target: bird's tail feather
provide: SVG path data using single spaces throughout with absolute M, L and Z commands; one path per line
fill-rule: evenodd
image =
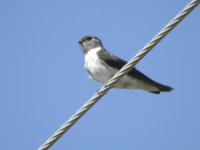
M 160 94 L 160 92 L 171 92 L 169 91 L 173 90 L 173 88 L 169 86 L 160 84 L 161 83 L 154 82 L 154 86 L 155 86 L 160 90 L 154 91 L 148 91 L 155 94 Z
M 145 81 L 146 83 L 155 87 L 153 91 L 148 91 L 155 94 L 160 94 L 160 92 L 171 92 L 169 91 L 173 90 L 173 88 L 169 86 L 161 84 L 151 79 L 139 71 L 135 68 L 134 68 L 127 74 L 131 77 L 136 78 L 142 81 Z

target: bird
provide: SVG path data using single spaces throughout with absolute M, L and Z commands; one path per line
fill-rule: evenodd
M 84 55 L 84 66 L 86 70 L 89 74 L 92 79 L 98 82 L 100 82 L 104 83 L 104 84 L 116 74 L 116 73 L 128 62 L 116 56 L 105 49 L 103 45 L 101 40 L 97 37 L 92 35 L 88 35 L 83 37 L 78 41 L 80 48 L 82 51 Z M 169 86 L 159 83 L 151 79 L 138 70 L 134 67 L 131 70 L 118 81 L 114 84 L 114 88 L 125 89 L 138 89 L 146 91 L 152 93 L 156 94 L 160 94 L 160 92 L 169 92 L 174 89 L 173 88 Z

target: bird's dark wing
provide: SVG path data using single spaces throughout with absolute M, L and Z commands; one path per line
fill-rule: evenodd
M 102 50 L 98 52 L 97 53 L 98 57 L 103 61 L 103 63 L 111 67 L 119 70 L 120 69 L 124 66 L 127 62 L 122 59 L 121 59 L 118 57 L 114 55 L 113 55 L 106 50 Z
M 127 62 L 124 60 L 114 55 L 113 55 L 107 51 L 105 50 L 101 50 L 103 51 L 99 51 L 97 54 L 99 58 L 103 61 L 103 63 L 109 66 L 118 70 L 120 70 Z M 129 76 L 142 80 L 152 80 L 150 79 L 142 73 L 140 72 L 134 67 L 128 74 Z
M 124 60 L 114 55 L 113 55 L 107 51 L 106 50 L 102 50 L 97 53 L 98 57 L 103 61 L 103 63 L 113 68 L 120 70 L 127 62 Z M 133 78 L 135 78 L 139 80 L 143 81 L 147 83 L 155 86 L 159 89 L 161 90 L 157 92 L 153 92 L 155 93 L 159 93 L 161 91 L 169 91 L 173 89 L 174 88 L 168 87 L 170 86 L 163 85 L 157 82 L 156 82 L 145 75 L 139 71 L 134 67 L 128 72 L 128 74 L 127 75 Z
M 113 55 L 107 51 L 105 50 L 101 51 L 100 50 L 97 54 L 98 56 L 103 62 L 104 63 L 109 66 L 116 69 L 120 70 L 127 62 L 124 60 L 114 55 Z M 152 80 L 150 79 L 142 73 L 140 72 L 134 67 L 128 74 L 129 76 L 142 80 Z

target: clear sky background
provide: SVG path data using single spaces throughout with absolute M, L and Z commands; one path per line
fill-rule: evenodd
M 126 60 L 131 58 L 190 1 L 186 0 L 170 0 L 166 1 L 154 0 L 149 1 L 113 0 L 103 0 L 99 1 L 87 0 L 81 1 L 75 0 L 71 1 L 61 0 L 54 1 L 50 0 L 36 0 L 32 1 L 22 0 L 0 0 L 0 7 L 0 119 L 0 150 L 35 150 L 42 144 L 78 109 L 103 85 L 89 80 L 83 66 L 84 58 L 77 41 L 84 35 L 95 35 L 101 38 L 105 48 Z M 138 69 L 156 81 L 172 86 L 175 90 L 169 93 L 164 93 L 157 95 L 138 90 L 124 90 L 112 89 L 50 149 L 55 150 L 67 149 L 74 150 L 175 150 L 200 150 L 200 144 L 200 28 L 200 8 L 198 7 L 183 21 L 137 65 Z

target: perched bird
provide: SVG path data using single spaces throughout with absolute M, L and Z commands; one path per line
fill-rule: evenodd
M 94 80 L 105 83 L 115 75 L 127 62 L 124 60 L 112 54 L 105 49 L 101 41 L 98 37 L 94 36 L 84 36 L 79 42 L 80 47 L 85 56 L 85 62 L 84 66 L 87 71 Z M 169 86 L 167 86 L 154 81 L 139 71 L 134 67 L 131 71 L 129 71 L 127 75 L 124 76 L 113 86 L 117 88 L 128 89 L 140 89 L 153 93 L 158 94 L 161 92 L 168 92 L 174 89 Z

